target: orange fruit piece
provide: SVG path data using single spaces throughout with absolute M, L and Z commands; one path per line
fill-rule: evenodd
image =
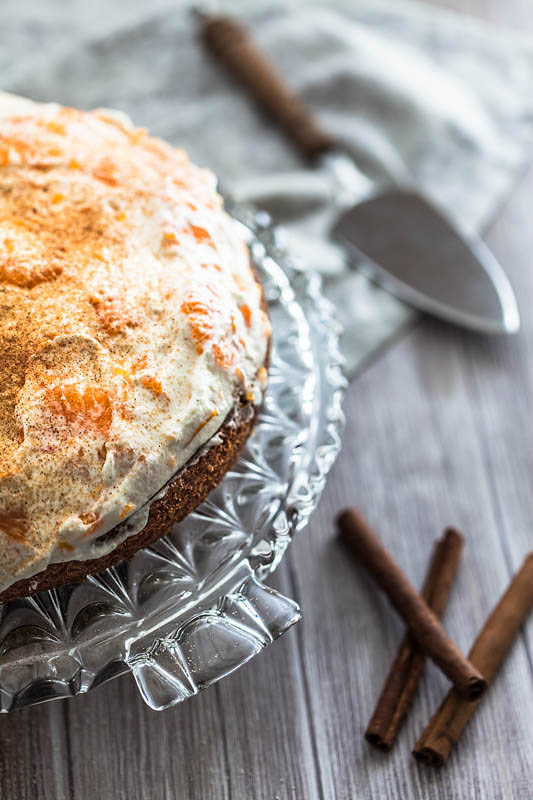
M 239 310 L 240 310 L 244 319 L 246 326 L 249 327 L 251 326 L 251 319 L 252 313 L 250 308 L 248 304 L 243 304 L 239 306 Z
M 54 387 L 48 394 L 48 401 L 54 412 L 61 415 L 68 424 L 95 430 L 105 436 L 111 427 L 113 411 L 111 401 L 107 391 L 97 386 L 88 385 L 82 390 L 74 383 Z
M 204 348 L 204 343 L 210 339 L 212 332 L 212 325 L 210 319 L 212 315 L 213 311 L 208 305 L 199 301 L 192 300 L 181 303 L 181 311 L 189 317 L 189 324 L 191 332 L 195 345 L 197 353 L 202 355 Z
M 219 344 L 213 344 L 212 348 L 212 352 L 215 363 L 219 366 L 223 368 L 228 368 L 233 364 L 234 360 L 234 355 L 232 351 L 226 346 L 225 350 Z
M 27 525 L 27 521 L 22 514 L 12 513 L 0 513 L 0 530 L 10 538 L 18 542 L 23 543 L 25 540 Z

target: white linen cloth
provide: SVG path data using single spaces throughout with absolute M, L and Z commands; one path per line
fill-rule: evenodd
M 282 4 L 229 0 L 217 9 L 237 13 L 322 121 L 344 143 L 364 171 L 376 182 L 414 181 L 465 228 L 484 229 L 526 164 L 533 137 L 533 44 L 529 39 L 497 30 L 472 18 L 400 0 L 334 0 L 322 8 L 318 3 L 300 0 Z M 412 311 L 354 271 L 327 237 L 332 208 L 296 193 L 293 172 L 304 167 L 297 154 L 218 65 L 205 54 L 195 38 L 195 22 L 184 2 L 129 0 L 106 1 L 4 0 L 0 10 L 3 45 L 0 54 L 2 89 L 80 107 L 110 106 L 122 109 L 151 131 L 187 148 L 193 160 L 214 168 L 224 185 L 246 195 L 263 175 L 283 175 L 288 191 L 283 203 L 264 198 L 276 220 L 287 224 L 288 239 L 296 255 L 325 275 L 326 289 L 346 330 L 342 344 L 350 374 L 414 315 Z

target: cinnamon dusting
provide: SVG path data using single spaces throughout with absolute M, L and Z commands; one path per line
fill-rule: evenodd
M 68 552 L 68 544 L 53 537 L 64 520 L 76 516 L 94 533 L 108 521 L 85 509 L 102 507 L 117 475 L 126 476 L 133 467 L 116 445 L 120 432 L 139 431 L 136 401 L 139 385 L 151 390 L 142 399 L 147 428 L 157 430 L 168 397 L 161 382 L 161 362 L 176 345 L 176 335 L 185 321 L 175 317 L 181 307 L 193 346 L 182 354 L 194 366 L 202 353 L 211 373 L 215 362 L 237 383 L 236 362 L 244 345 L 236 340 L 239 315 L 233 298 L 229 307 L 224 275 L 232 293 L 231 273 L 239 262 L 227 263 L 216 216 L 220 207 L 210 173 L 191 166 L 185 153 L 147 135 L 108 113 L 27 104 L 18 116 L 0 116 L 0 485 L 3 506 L 25 509 L 25 514 L 0 512 L 0 529 L 14 541 L 27 543 L 46 555 L 56 546 Z M 213 247 L 212 255 L 199 285 L 175 278 L 171 270 L 199 272 L 195 253 L 210 253 L 194 244 Z M 188 445 L 220 411 L 216 409 L 196 427 Z M 194 400 L 195 391 L 184 387 L 184 401 Z M 192 428 L 206 411 L 195 412 Z M 147 457 L 135 455 L 135 465 Z

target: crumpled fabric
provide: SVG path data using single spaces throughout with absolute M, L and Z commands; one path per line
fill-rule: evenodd
M 484 230 L 527 163 L 533 137 L 533 45 L 530 39 L 502 31 L 463 15 L 399 0 L 334 0 L 325 6 L 304 0 L 282 3 L 229 0 L 218 8 L 238 15 L 328 129 L 335 134 L 363 172 L 377 185 L 415 183 L 466 230 Z M 341 345 L 351 375 L 414 317 L 413 311 L 358 273 L 328 236 L 335 215 L 327 170 L 318 168 L 312 173 L 291 146 L 198 42 L 195 33 L 196 23 L 188 4 L 158 0 L 148 3 L 138 0 L 49 1 L 4 0 L 0 12 L 3 41 L 0 57 L 3 90 L 86 108 L 101 106 L 120 108 L 154 133 L 186 148 L 194 161 L 211 167 L 220 177 L 223 190 L 261 203 L 285 229 L 291 255 L 302 265 L 322 272 L 326 291 L 345 330 Z

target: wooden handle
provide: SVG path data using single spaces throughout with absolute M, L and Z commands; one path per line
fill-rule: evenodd
M 268 58 L 254 42 L 249 32 L 237 21 L 227 16 L 207 15 L 202 17 L 201 38 L 212 52 L 229 70 L 238 79 L 246 86 L 261 106 L 284 130 L 306 158 L 313 159 L 336 146 L 335 140 L 321 127 L 301 100 L 291 89 L 284 78 Z

